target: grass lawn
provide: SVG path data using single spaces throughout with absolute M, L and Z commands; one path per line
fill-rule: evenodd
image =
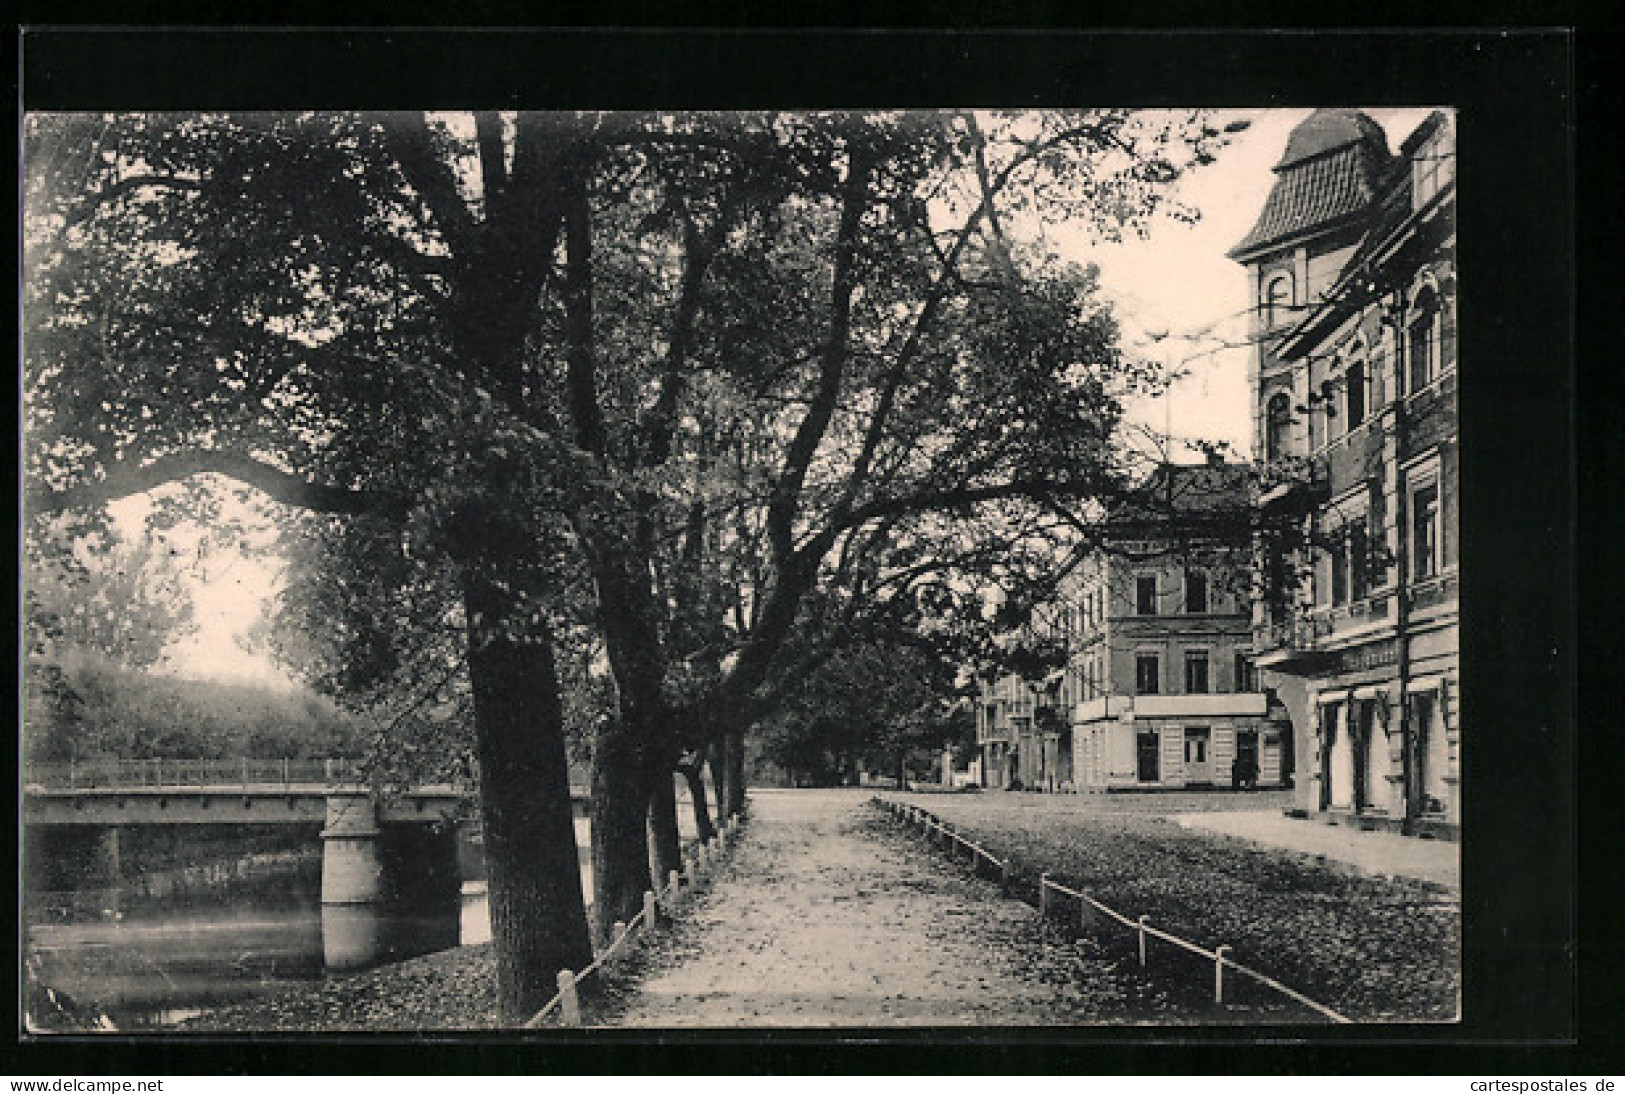
M 1286 795 L 1211 793 L 1124 795 L 1059 795 L 991 792 L 979 794 L 918 794 L 894 795 L 932 812 L 993 852 L 1010 858 L 1019 893 L 1036 902 L 1037 877 L 1046 870 L 1059 884 L 1085 890 L 1130 919 L 1147 914 L 1150 923 L 1205 947 L 1230 945 L 1232 958 L 1274 978 L 1358 1021 L 1452 1021 L 1458 1016 L 1460 953 L 1460 903 L 1452 892 L 1423 882 L 1358 876 L 1296 853 L 1256 847 L 1238 840 L 1184 829 L 1166 816 L 1198 810 L 1280 808 Z M 1211 962 L 1182 956 L 1163 944 L 1148 962 L 1193 982 L 1192 991 L 1211 984 Z M 1109 923 L 1097 929 L 1133 947 L 1134 933 Z M 1275 1006 L 1261 991 L 1244 996 L 1260 1009 Z

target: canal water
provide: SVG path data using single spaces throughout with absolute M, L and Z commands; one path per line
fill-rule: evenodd
M 303 846 L 238 853 L 210 852 L 204 861 L 143 863 L 139 850 L 125 856 L 122 884 L 112 887 L 25 891 L 25 978 L 29 1026 L 36 1030 L 96 1028 L 121 1031 L 168 1028 L 209 1008 L 242 1000 L 292 982 L 317 979 L 324 975 L 321 915 L 321 847 L 306 841 Z M 458 943 L 471 946 L 491 939 L 484 870 L 476 854 L 464 856 Z M 580 817 L 575 823 L 585 898 L 592 900 L 589 821 Z M 412 922 L 395 924 L 407 956 L 412 952 Z M 424 937 L 445 938 L 444 925 L 423 924 Z

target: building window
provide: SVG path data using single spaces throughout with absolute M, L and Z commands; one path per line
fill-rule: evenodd
M 1136 655 L 1136 693 L 1142 695 L 1155 695 L 1160 693 L 1160 664 L 1158 655 L 1154 653 L 1141 653 Z
M 1356 601 L 1364 600 L 1368 594 L 1370 565 L 1368 539 L 1365 520 L 1361 518 L 1350 522 L 1347 529 L 1346 543 L 1349 557 L 1349 580 L 1351 600 Z
M 1136 612 L 1140 615 L 1158 615 L 1158 596 L 1156 575 L 1141 575 L 1136 578 Z
M 1437 378 L 1440 372 L 1440 310 L 1437 297 L 1431 289 L 1426 289 L 1418 296 L 1413 308 L 1413 317 L 1408 329 L 1409 345 L 1409 391 L 1415 392 L 1425 388 Z
M 1290 399 L 1286 392 L 1278 392 L 1268 401 L 1266 416 L 1266 460 L 1275 460 L 1286 454 L 1289 441 L 1291 420 Z
M 1349 365 L 1344 376 L 1346 413 L 1346 429 L 1351 432 L 1364 421 L 1366 414 L 1366 367 L 1364 361 L 1356 361 Z
M 1238 692 L 1256 692 L 1258 689 L 1256 677 L 1256 669 L 1249 655 L 1244 652 L 1236 652 L 1235 657 L 1235 669 L 1234 690 Z
M 1206 574 L 1199 571 L 1187 571 L 1185 576 L 1186 612 L 1196 614 L 1206 613 L 1209 609 L 1208 587 Z
M 1187 650 L 1185 654 L 1185 693 L 1190 694 L 1205 694 L 1209 692 L 1209 658 L 1206 650 Z
M 1344 532 L 1339 534 L 1337 541 L 1332 547 L 1330 553 L 1330 580 L 1331 602 L 1335 607 L 1347 603 L 1349 584 L 1349 553 L 1347 536 Z
M 1209 730 L 1205 728 L 1193 728 L 1186 729 L 1184 741 L 1185 749 L 1185 764 L 1190 765 L 1200 765 L 1208 762 L 1208 748 L 1210 740 Z
M 1416 490 L 1412 496 L 1412 563 L 1413 577 L 1417 580 L 1424 580 L 1436 576 L 1439 571 L 1438 548 L 1439 486 L 1435 483 Z
M 1282 273 L 1275 276 L 1268 281 L 1265 288 L 1263 301 L 1264 319 L 1267 328 L 1273 328 L 1285 322 L 1289 317 L 1291 309 L 1292 287 L 1292 279 L 1290 275 Z

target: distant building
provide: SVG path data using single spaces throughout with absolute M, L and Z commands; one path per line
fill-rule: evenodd
M 1320 110 L 1293 130 L 1257 223 L 1229 254 L 1250 270 L 1257 304 L 1250 383 L 1255 402 L 1255 454 L 1271 487 L 1261 496 L 1262 521 L 1300 522 L 1304 535 L 1289 552 L 1261 545 L 1270 579 L 1255 609 L 1255 642 L 1262 679 L 1284 699 L 1295 727 L 1300 807 L 1322 818 L 1449 835 L 1459 831 L 1461 739 L 1459 692 L 1454 127 L 1451 115 L 1436 111 L 1391 154 L 1381 127 L 1357 110 Z
M 1291 779 L 1292 742 L 1285 714 L 1259 688 L 1251 654 L 1249 468 L 1212 463 L 1199 466 L 1163 466 L 1143 486 L 1144 502 L 1115 507 L 1104 524 L 1105 546 L 1092 553 L 1069 579 L 1069 599 L 1083 606 L 1074 670 L 1081 680 L 1080 699 L 1071 709 L 1074 772 L 1080 788 L 1114 790 L 1216 786 L 1281 787 Z
M 1160 467 L 1136 492 L 1139 500 L 1114 506 L 1102 522 L 1101 543 L 1066 576 L 1043 624 L 1066 643 L 1068 663 L 1045 680 L 1031 681 L 1008 675 L 984 687 L 977 719 L 984 785 L 1062 790 L 1145 790 L 1208 786 L 1281 786 L 1291 779 L 1292 740 L 1285 713 L 1259 689 L 1251 658 L 1249 474 L 1245 466 L 1212 464 Z

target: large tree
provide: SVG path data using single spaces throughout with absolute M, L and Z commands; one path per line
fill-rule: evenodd
M 569 815 L 555 609 L 571 558 L 586 566 L 617 701 L 592 750 L 597 924 L 629 918 L 648 879 L 646 830 L 673 831 L 661 787 L 686 751 L 719 744 L 726 809 L 740 805 L 740 737 L 791 668 L 781 654 L 810 594 L 849 558 L 984 530 L 994 543 L 1056 506 L 1120 489 L 1110 447 L 1122 384 L 1136 379 L 1089 273 L 1020 240 L 1061 221 L 1110 234 L 1145 224 L 1182 170 L 1207 156 L 1220 135 L 1195 117 L 1102 112 L 615 115 L 46 117 L 28 126 L 26 365 L 31 509 L 56 512 L 209 472 L 231 476 L 293 507 L 366 525 L 456 590 L 474 713 L 504 1017 L 521 1018 L 546 996 L 554 971 L 587 958 Z

